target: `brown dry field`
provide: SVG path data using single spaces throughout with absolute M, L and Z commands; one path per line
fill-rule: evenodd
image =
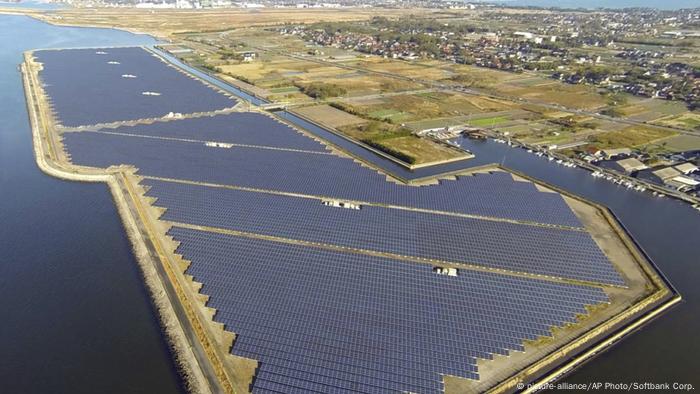
M 405 77 L 429 80 L 441 80 L 451 77 L 451 73 L 434 66 L 426 65 L 422 65 L 418 63 L 411 63 L 399 60 L 385 59 L 374 56 L 360 59 L 351 65 L 375 71 L 394 73 Z
M 386 77 L 359 73 L 338 67 L 297 59 L 281 56 L 273 56 L 268 59 L 249 63 L 231 64 L 217 66 L 221 71 L 235 77 L 243 77 L 259 87 L 267 89 L 284 86 L 292 86 L 294 82 L 304 84 L 319 82 L 336 85 L 346 90 L 348 96 L 355 96 L 420 89 L 424 86 L 417 83 Z
M 288 23 L 309 23 L 321 21 L 342 21 L 365 20 L 375 16 L 397 17 L 411 13 L 411 10 L 403 9 L 360 8 L 334 9 L 237 9 L 191 10 L 160 9 L 156 14 L 147 9 L 123 8 L 77 8 L 48 12 L 31 12 L 32 15 L 51 23 L 63 25 L 70 25 L 120 28 L 133 31 L 137 30 L 163 37 L 176 33 L 225 30 L 249 26 L 259 26 Z M 437 10 L 421 10 L 427 13 L 437 13 Z
M 540 83 L 528 86 L 518 85 L 517 80 L 513 80 L 509 83 L 498 83 L 492 86 L 497 92 L 511 96 L 519 97 L 537 102 L 552 104 L 559 104 L 569 108 L 586 110 L 590 110 L 602 107 L 606 104 L 604 97 L 597 93 L 594 87 L 579 85 L 570 85 L 550 79 L 546 79 L 542 78 Z
M 678 135 L 675 132 L 642 126 L 631 126 L 615 131 L 600 133 L 593 137 L 591 143 L 599 148 L 621 148 L 623 147 L 632 148 L 654 143 Z
M 389 147 L 407 154 L 416 158 L 416 164 L 423 164 L 431 162 L 455 159 L 462 157 L 466 157 L 465 153 L 431 140 L 418 138 L 414 136 L 401 137 L 382 140 L 381 143 Z
M 368 121 L 356 116 L 337 109 L 328 105 L 317 105 L 315 106 L 311 106 L 299 108 L 295 108 L 294 112 L 309 118 L 318 123 L 335 128 L 344 126 L 362 124 Z

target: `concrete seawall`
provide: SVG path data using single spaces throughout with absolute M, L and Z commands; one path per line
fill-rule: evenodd
M 38 167 L 46 174 L 67 181 L 106 183 L 110 191 L 131 244 L 137 261 L 158 316 L 160 323 L 173 352 L 179 369 L 188 390 L 197 393 L 214 393 L 234 390 L 223 390 L 210 371 L 209 361 L 196 351 L 199 344 L 192 340 L 197 338 L 188 332 L 188 319 L 177 307 L 180 302 L 174 294 L 172 286 L 162 273 L 161 263 L 153 258 L 153 251 L 140 229 L 138 216 L 134 211 L 134 201 L 127 191 L 124 176 L 117 173 L 101 172 L 82 173 L 75 169 L 66 168 L 58 159 L 47 117 L 42 108 L 41 97 L 38 91 L 40 87 L 35 70 L 31 69 L 32 57 L 31 52 L 25 54 L 25 62 L 21 67 L 29 117 L 32 131 L 33 150 Z

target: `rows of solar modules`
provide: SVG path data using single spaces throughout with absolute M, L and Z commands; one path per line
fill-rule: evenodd
M 442 373 L 478 380 L 476 359 L 523 349 L 522 341 L 548 335 L 550 328 L 575 321 L 577 313 L 585 313 L 585 306 L 608 302 L 607 296 L 599 289 L 481 272 L 463 271 L 456 277 L 435 274 L 429 265 L 406 263 L 402 261 L 248 238 L 209 233 L 175 227 L 168 233 L 181 243 L 176 251 L 193 262 L 186 272 L 203 284 L 202 293 L 209 295 L 208 305 L 217 310 L 215 319 L 237 334 L 232 353 L 259 360 L 260 366 L 253 384 L 254 392 L 272 390 L 286 393 L 299 392 L 443 392 Z
M 566 278 L 624 285 L 624 281 L 587 232 L 518 224 L 371 206 L 364 206 L 359 210 L 324 206 L 320 200 L 153 180 L 147 179 L 142 183 L 150 188 L 146 195 L 158 198 L 155 204 L 168 209 L 161 219 L 326 244 L 426 258 L 445 260 Z
M 65 126 L 76 126 L 166 116 L 169 112 L 190 113 L 212 111 L 234 106 L 236 101 L 177 70 L 143 48 L 126 48 L 76 49 L 35 51 L 35 58 L 44 65 L 40 76 L 60 123 Z
M 130 126 L 122 126 L 105 131 L 147 136 L 176 138 L 229 143 L 315 151 L 326 152 L 326 146 L 294 130 L 290 127 L 268 116 L 258 113 L 234 112 L 220 115 L 181 119 L 176 121 L 160 122 Z
M 350 159 L 332 155 L 322 155 L 291 151 L 268 150 L 243 147 L 224 149 L 171 140 L 152 140 L 126 136 L 95 133 L 65 133 L 64 142 L 74 164 L 97 167 L 107 167 L 114 164 L 131 164 L 137 167 L 142 175 L 199 181 L 363 201 L 382 203 L 527 221 L 580 227 L 581 223 L 558 193 L 541 192 L 528 183 L 514 181 L 509 174 L 503 173 L 462 177 L 456 181 L 444 181 L 439 184 L 418 187 L 401 185 L 386 180 L 385 176 L 362 166 Z

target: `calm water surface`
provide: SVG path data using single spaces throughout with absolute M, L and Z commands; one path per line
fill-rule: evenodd
M 183 389 L 145 288 L 126 236 L 106 185 L 64 182 L 41 173 L 34 161 L 21 78 L 17 66 L 22 60 L 22 52 L 29 49 L 55 47 L 144 44 L 153 43 L 151 38 L 113 30 L 54 27 L 26 17 L 0 15 L 0 393 L 179 393 Z

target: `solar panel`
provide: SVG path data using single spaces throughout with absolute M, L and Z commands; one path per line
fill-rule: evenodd
M 322 205 L 321 200 L 152 180 L 146 180 L 142 183 L 151 188 L 147 194 L 158 199 L 155 204 L 168 209 L 161 219 L 339 246 L 424 258 L 479 265 L 557 277 L 624 285 L 624 281 L 587 232 L 444 215 L 375 206 L 363 206 L 360 210 L 329 207 Z
M 75 164 L 96 167 L 107 167 L 111 165 L 130 164 L 136 166 L 142 175 L 189 180 L 262 189 L 421 208 L 551 224 L 580 227 L 581 223 L 558 193 L 542 193 L 526 182 L 514 181 L 510 174 L 499 172 L 488 175 L 464 176 L 455 181 L 443 181 L 439 185 L 407 186 L 386 181 L 386 177 L 347 158 L 332 155 L 240 147 L 224 149 L 177 141 L 153 140 L 126 136 L 94 133 L 64 133 L 64 142 Z M 271 119 L 263 118 L 258 128 L 264 130 Z
M 608 301 L 601 289 L 467 270 L 454 277 L 435 274 L 429 265 L 406 263 L 398 260 L 321 249 L 264 240 L 209 233 L 175 227 L 168 233 L 181 243 L 177 251 L 192 262 L 187 273 L 203 284 L 202 293 L 210 296 L 208 305 L 217 310 L 215 319 L 237 334 L 232 353 L 260 360 L 261 366 L 253 388 L 270 389 L 269 381 L 281 389 L 333 392 L 347 390 L 370 392 L 393 391 L 442 392 L 442 373 L 477 379 L 476 357 L 522 350 L 522 341 L 544 335 L 550 327 L 570 322 L 589 305 Z
M 191 113 L 212 111 L 233 107 L 237 101 L 170 66 L 154 55 L 139 47 L 125 48 L 41 50 L 33 53 L 43 65 L 40 77 L 60 124 L 71 127 L 138 119 L 162 117 L 171 113 Z
M 128 126 L 120 126 L 106 131 L 117 133 L 123 133 L 127 135 L 185 139 L 203 142 L 208 141 L 268 147 L 294 149 L 321 152 L 327 152 L 325 145 L 308 137 L 271 117 L 260 113 L 233 112 L 219 115 L 180 119 L 174 121 L 158 122 Z M 264 124 L 265 128 L 260 128 L 260 124 Z
M 215 319 L 237 335 L 231 353 L 260 361 L 252 388 L 254 393 L 444 392 L 443 374 L 479 380 L 478 360 L 525 350 L 524 341 L 550 335 L 552 327 L 575 323 L 587 306 L 610 302 L 601 288 L 533 278 L 522 273 L 619 285 L 626 284 L 559 193 L 541 192 L 533 183 L 517 181 L 505 172 L 461 176 L 418 187 L 389 182 L 384 175 L 345 156 L 336 155 L 323 144 L 264 114 L 238 112 L 63 134 L 64 147 L 73 164 L 104 168 L 119 164 L 135 165 L 156 205 L 167 209 L 160 219 L 175 222 L 168 234 L 181 243 L 176 252 L 192 262 L 186 272 L 203 284 L 201 290 L 216 311 Z M 60 122 L 67 126 L 159 117 L 171 112 L 191 113 L 213 111 L 236 104 L 232 99 L 191 78 L 140 48 L 97 50 L 39 51 L 36 57 L 46 64 L 41 76 Z M 434 273 L 432 265 L 418 262 L 443 261 L 481 266 L 489 269 L 461 269 L 453 276 Z M 186 229 L 185 223 L 243 232 L 237 236 Z M 196 185 L 185 181 L 220 185 Z

